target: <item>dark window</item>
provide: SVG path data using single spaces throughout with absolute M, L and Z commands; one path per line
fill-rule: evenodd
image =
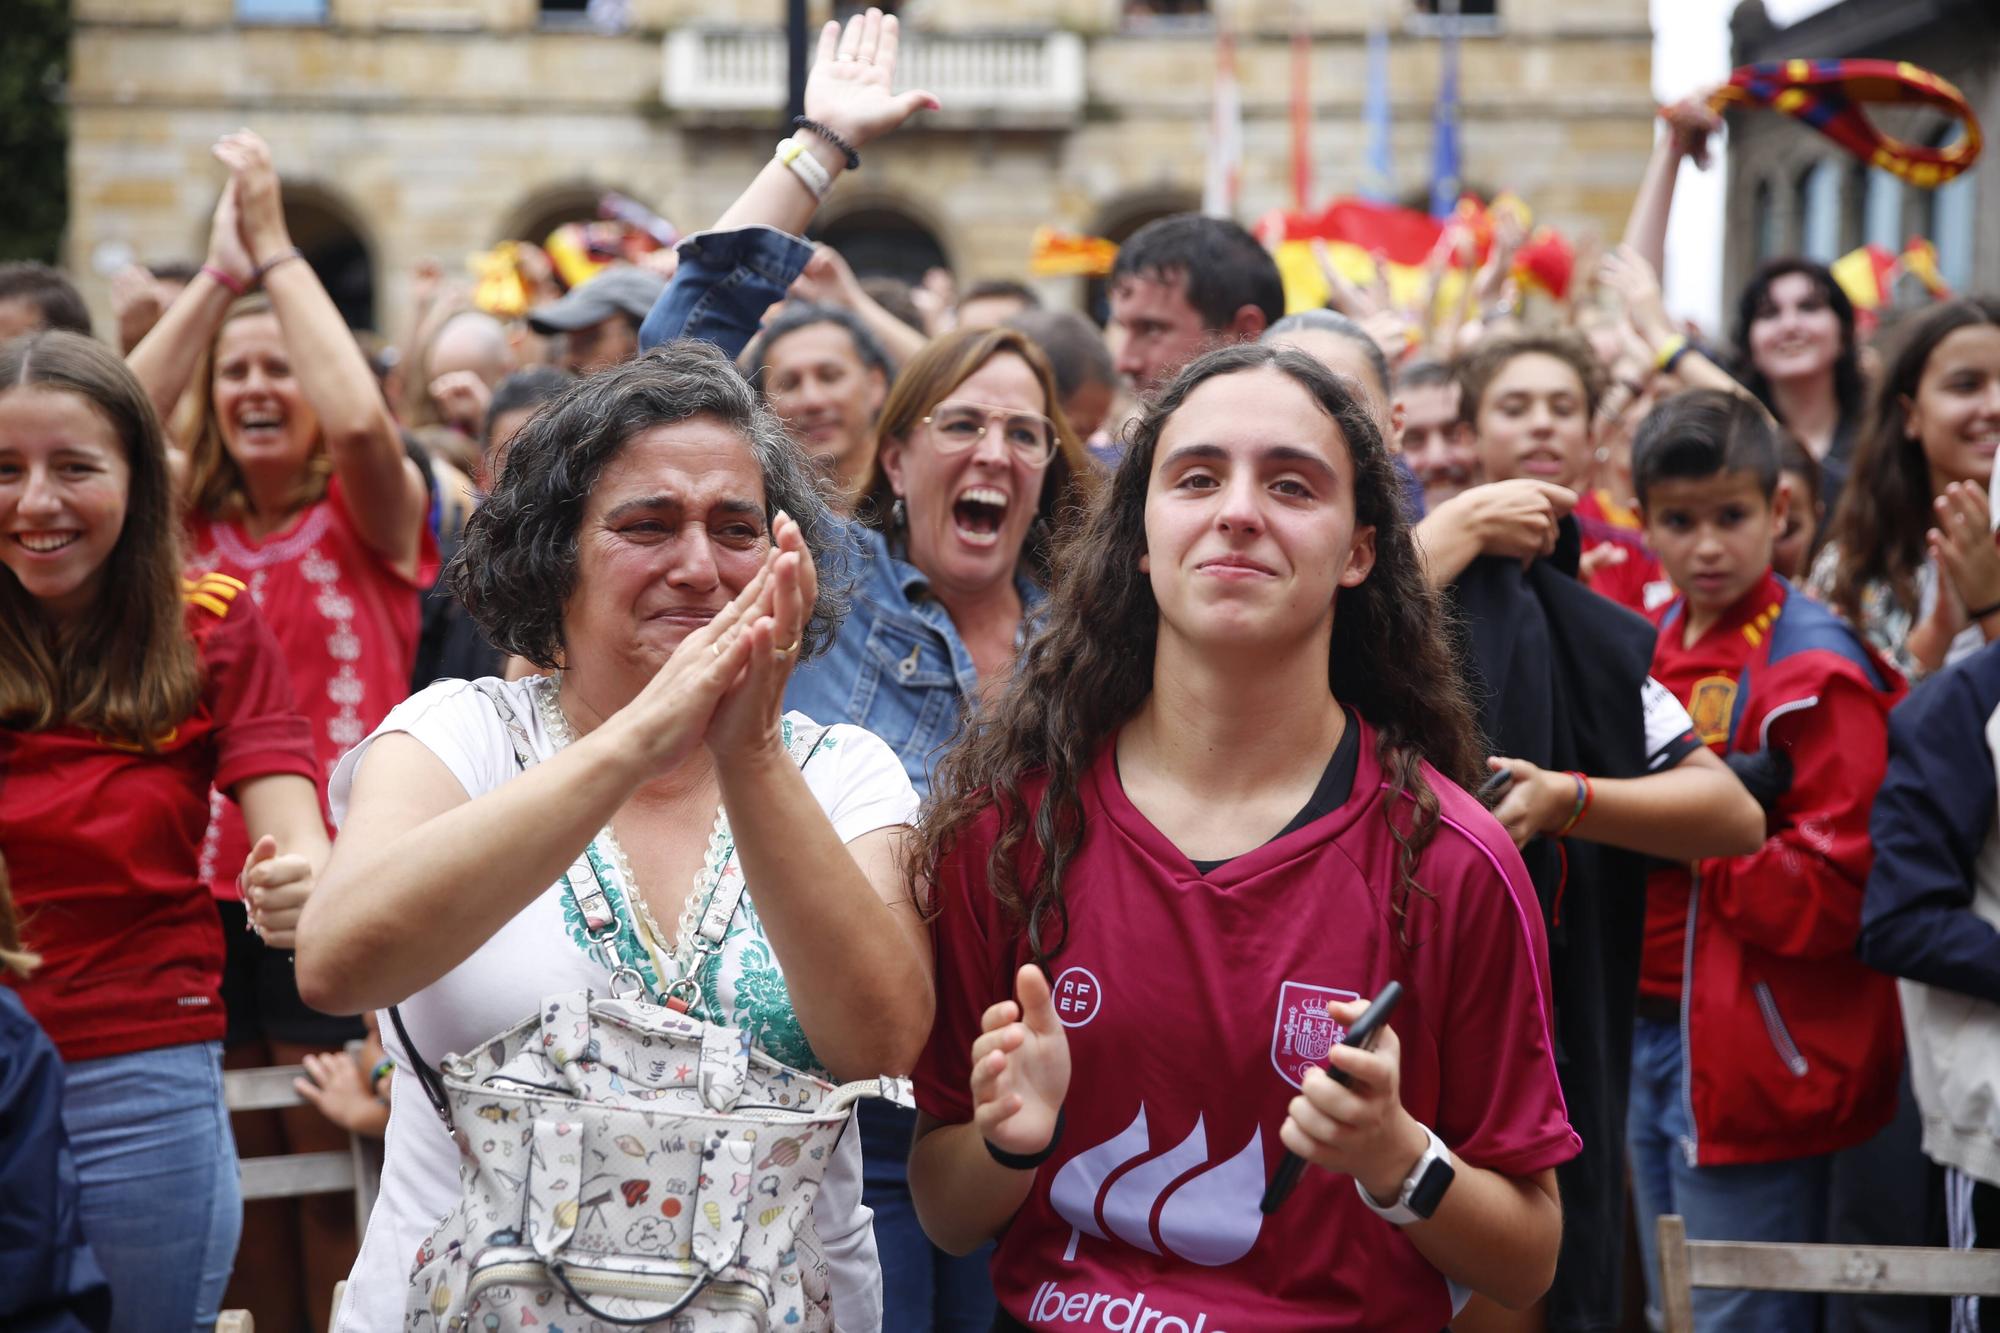
M 1459 0 L 1458 13 L 1463 17 L 1495 18 L 1498 14 L 1498 0 Z M 1442 16 L 1448 8 L 1444 0 L 1412 0 L 1414 12 L 1430 16 Z
M 1206 17 L 1210 12 L 1209 0 L 1124 0 L 1124 14 L 1127 20 L 1143 21 L 1159 18 L 1173 19 L 1177 18 Z

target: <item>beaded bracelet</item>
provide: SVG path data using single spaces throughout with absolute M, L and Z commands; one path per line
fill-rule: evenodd
M 830 144 L 844 155 L 846 168 L 851 171 L 860 168 L 861 158 L 851 143 L 841 135 L 823 124 L 803 116 L 793 118 L 791 124 L 793 129 L 803 129 L 816 135 Z

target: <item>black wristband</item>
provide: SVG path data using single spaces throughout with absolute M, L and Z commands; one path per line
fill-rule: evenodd
M 825 125 L 803 116 L 793 118 L 791 124 L 794 129 L 803 129 L 821 138 L 834 147 L 844 155 L 846 168 L 850 171 L 860 169 L 861 158 L 853 146 L 842 136 Z
M 1031 1154 L 1017 1154 L 1000 1149 L 982 1136 L 982 1140 L 989 1155 L 1002 1166 L 1017 1170 L 1032 1170 L 1037 1168 L 1051 1157 L 1059 1146 L 1063 1133 L 1065 1121 L 1064 1109 L 1059 1108 L 1049 1142 L 1042 1150 Z
M 1984 607 L 1968 609 L 1968 617 L 1970 621 L 1979 621 L 1990 615 L 2000 612 L 2000 600 Z

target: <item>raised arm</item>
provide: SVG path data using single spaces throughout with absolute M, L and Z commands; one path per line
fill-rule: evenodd
M 1670 129 L 1658 138 L 1644 174 L 1622 238 L 1658 272 L 1663 270 L 1666 233 L 1680 163 L 1685 158 L 1692 159 L 1698 168 L 1706 169 L 1708 162 L 1707 137 L 1722 125 L 1720 118 L 1699 98 L 1689 98 L 1662 109 L 1660 114 Z
M 127 365 L 144 388 L 162 422 L 171 424 L 175 408 L 209 348 L 230 304 L 254 284 L 256 266 L 241 235 L 237 183 L 233 176 L 225 185 L 214 213 L 204 266 L 127 356 Z M 170 448 L 179 455 L 190 442 L 170 441 Z
M 226 136 L 216 147 L 217 156 L 230 168 L 242 217 L 242 231 L 284 335 L 294 374 L 320 422 L 324 443 L 345 493 L 346 509 L 364 543 L 408 576 L 416 573 L 427 501 L 423 479 L 404 450 L 398 430 L 366 358 L 321 283 L 291 241 L 283 216 L 278 177 L 263 139 L 246 130 Z
M 781 299 L 812 257 L 811 247 L 801 240 L 822 198 L 806 177 L 822 176 L 829 187 L 847 167 L 845 154 L 822 135 L 801 128 L 788 139 L 786 152 L 806 159 L 796 168 L 774 155 L 710 230 L 681 242 L 682 264 L 644 322 L 639 340 L 643 349 L 684 336 L 713 342 L 733 357 L 746 345 L 768 305 Z M 805 89 L 805 115 L 859 150 L 899 126 L 918 109 L 940 105 L 929 92 L 891 92 L 899 41 L 897 19 L 872 8 L 842 26 L 831 21 L 822 29 L 817 57 Z M 753 228 L 768 228 L 783 235 L 770 240 L 781 253 L 763 255 L 753 264 L 751 251 L 763 247 L 755 236 L 731 236 Z

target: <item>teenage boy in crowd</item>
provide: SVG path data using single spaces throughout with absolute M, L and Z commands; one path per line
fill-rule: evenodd
M 1756 853 L 1658 869 L 1649 878 L 1641 1011 L 1636 1027 L 1629 1129 L 1640 1227 L 1650 1261 L 1657 1215 L 1679 1212 L 1692 1238 L 1798 1243 L 1824 1239 L 1832 1154 L 1873 1137 L 1894 1113 L 1902 1047 L 1894 982 L 1854 956 L 1870 860 L 1869 811 L 1886 769 L 1888 711 L 1905 690 L 1901 678 L 1843 622 L 1772 574 L 1771 555 L 1790 497 L 1777 487 L 1779 456 L 1774 429 L 1759 408 L 1723 391 L 1695 390 L 1655 408 L 1635 440 L 1633 479 L 1648 539 L 1680 595 L 1662 611 L 1652 675 L 1688 705 L 1699 738 L 1723 756 L 1768 813 L 1768 835 Z M 1812 1333 L 1816 1299 L 1792 1293 L 1696 1292 L 1697 1329 Z
M 1161 218 L 1141 228 L 1120 247 L 1109 282 L 1110 325 L 1118 372 L 1140 393 L 1153 392 L 1201 352 L 1231 343 L 1255 341 L 1285 313 L 1283 286 L 1274 259 L 1249 232 L 1236 223 L 1190 212 Z
M 1738 780 L 1694 736 L 1686 708 L 1649 676 L 1655 633 L 1649 622 L 1594 593 L 1576 577 L 1584 542 L 1570 508 L 1592 465 L 1590 431 L 1602 378 L 1593 355 L 1578 337 L 1519 335 L 1488 340 L 1459 364 L 1460 422 L 1473 439 L 1485 482 L 1444 503 L 1415 529 L 1432 583 L 1448 588 L 1465 634 L 1464 662 L 1474 687 L 1492 765 L 1512 778 L 1493 812 L 1514 838 L 1537 888 L 1548 931 L 1558 1067 L 1571 1122 L 1583 1137 L 1584 1152 L 1557 1168 L 1566 1222 L 1548 1309 L 1524 1321 L 1489 1307 L 1471 1310 L 1480 1331 L 1545 1327 L 1552 1333 L 1603 1333 L 1617 1326 L 1625 1167 L 1622 1151 L 1648 856 L 1674 859 L 1753 852 L 1764 838 L 1763 812 Z

